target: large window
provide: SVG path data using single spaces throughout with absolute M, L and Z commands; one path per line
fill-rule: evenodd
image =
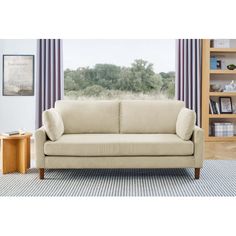
M 65 99 L 147 99 L 174 98 L 175 86 L 175 40 L 101 40 L 90 39 L 86 40 L 64 40 L 63 46 L 64 50 L 64 61 Z

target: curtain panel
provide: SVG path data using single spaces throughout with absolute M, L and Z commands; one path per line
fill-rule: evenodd
M 185 102 L 186 107 L 195 111 L 196 113 L 196 124 L 201 126 L 201 95 L 202 73 L 202 44 L 201 39 L 177 39 L 176 42 L 176 51 L 177 49 L 176 58 L 176 81 L 175 85 L 176 91 L 176 97 L 177 99 Z
M 47 109 L 54 107 L 55 101 L 62 99 L 64 94 L 64 81 L 62 51 L 63 53 L 62 46 L 62 40 L 58 39 L 37 39 L 37 70 L 36 93 L 36 128 L 42 127 L 42 112 Z

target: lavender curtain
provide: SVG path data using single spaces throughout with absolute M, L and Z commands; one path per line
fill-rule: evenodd
M 197 116 L 196 124 L 201 126 L 201 90 L 202 76 L 201 72 L 202 62 L 202 44 L 201 39 L 180 39 L 176 41 L 176 47 L 177 51 L 176 56 L 177 69 L 176 74 L 176 98 L 185 102 L 186 107 L 191 109 L 195 111 Z
M 58 39 L 37 39 L 37 71 L 36 94 L 36 128 L 41 127 L 42 123 L 42 112 L 47 109 L 54 107 L 55 101 L 59 100 L 63 98 L 64 90 L 64 81 L 62 59 L 62 40 Z

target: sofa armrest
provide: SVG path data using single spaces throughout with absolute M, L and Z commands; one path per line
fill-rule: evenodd
M 201 168 L 203 165 L 204 147 L 204 130 L 201 128 L 197 126 L 195 126 L 193 133 L 192 138 L 191 138 L 194 144 L 194 152 L 195 164 L 195 168 Z
M 36 166 L 38 168 L 43 168 L 45 167 L 45 163 L 44 146 L 45 141 L 46 143 L 47 137 L 44 127 L 41 127 L 35 131 L 35 148 Z

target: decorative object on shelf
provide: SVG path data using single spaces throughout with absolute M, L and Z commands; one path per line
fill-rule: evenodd
M 232 64 L 228 65 L 227 64 L 227 69 L 232 70 L 236 69 L 236 65 Z
M 235 91 L 236 93 L 236 82 L 235 84 L 234 80 L 232 80 L 231 83 L 224 86 L 224 90 L 222 91 L 227 92 L 234 92 Z
M 210 84 L 210 92 L 223 92 L 224 88 L 221 84 Z
M 212 123 L 212 135 L 216 137 L 230 137 L 234 136 L 234 124 L 230 122 L 216 122 Z
M 232 101 L 231 97 L 219 97 L 220 107 L 220 113 L 223 114 L 232 114 L 233 110 L 232 109 Z
M 34 55 L 3 55 L 3 96 L 33 96 L 34 94 Z
M 222 61 L 218 59 L 217 62 L 217 69 L 222 69 Z
M 227 60 L 226 60 L 225 56 L 221 55 L 221 57 L 219 58 L 221 61 L 221 70 L 226 70 L 227 69 L 227 65 L 225 64 L 227 64 Z
M 27 132 L 23 129 L 19 129 L 19 134 L 21 135 L 23 135 Z
M 214 40 L 212 38 L 210 41 L 210 47 L 213 48 L 214 48 Z
M 213 44 L 214 48 L 230 48 L 230 40 L 228 39 L 215 39 Z

